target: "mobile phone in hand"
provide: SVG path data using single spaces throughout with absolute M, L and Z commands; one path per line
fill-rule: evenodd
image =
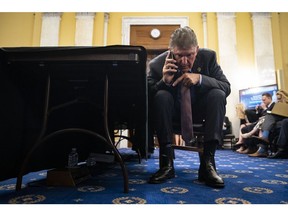
M 179 78 L 182 74 L 180 70 L 177 69 L 177 72 L 170 72 L 171 77 L 173 74 L 174 76 L 173 81 L 174 81 Z M 168 59 L 172 59 L 176 60 L 173 52 L 171 51 L 170 50 L 168 57 Z M 177 64 L 175 63 L 174 63 L 175 65 Z
M 168 59 L 172 59 L 176 60 L 174 55 L 172 51 L 170 51 L 169 54 Z
M 169 51 L 169 55 L 168 55 L 167 59 L 172 59 L 176 60 L 174 55 L 172 51 Z M 176 74 L 173 72 L 168 72 L 168 74 L 171 76 Z M 172 69 L 170 66 L 169 69 Z M 175 64 L 175 63 L 174 62 L 174 64 Z

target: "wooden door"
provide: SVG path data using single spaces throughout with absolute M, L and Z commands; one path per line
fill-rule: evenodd
M 130 45 L 141 46 L 145 47 L 147 51 L 147 61 L 151 60 L 153 58 L 163 52 L 167 50 L 169 45 L 170 36 L 174 30 L 180 27 L 180 25 L 131 25 L 130 30 Z M 150 32 L 154 29 L 158 29 L 160 33 L 160 37 L 152 37 Z

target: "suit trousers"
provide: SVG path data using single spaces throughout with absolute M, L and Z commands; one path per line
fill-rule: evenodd
M 262 125 L 261 127 L 262 131 L 270 131 L 275 125 L 278 121 L 280 121 L 286 117 L 283 117 L 278 115 L 270 114 L 266 114 L 265 116 L 265 120 Z
M 277 145 L 278 147 L 286 150 L 287 152 L 288 150 L 288 118 L 286 118 L 281 121 L 281 127 L 279 136 L 277 141 Z
M 207 142 L 216 140 L 221 144 L 223 136 L 222 130 L 224 118 L 226 111 L 226 98 L 225 94 L 222 90 L 218 89 L 212 89 L 204 93 L 196 95 L 196 99 L 192 100 L 192 105 L 193 123 L 203 123 L 203 119 L 205 121 L 204 128 L 204 141 Z M 172 143 L 173 137 L 173 133 L 177 130 L 178 132 L 181 131 L 181 122 L 180 103 L 177 97 L 177 93 L 173 94 L 172 92 L 165 90 L 159 90 L 155 95 L 153 101 L 153 123 L 157 136 L 160 146 L 165 144 Z M 178 128 L 174 126 L 178 126 Z

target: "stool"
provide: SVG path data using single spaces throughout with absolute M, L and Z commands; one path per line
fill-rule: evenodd
M 230 146 L 232 150 L 234 147 L 235 141 L 234 143 L 235 135 L 233 134 L 226 134 L 225 136 L 224 134 L 223 141 L 223 145 L 226 143 L 230 143 Z

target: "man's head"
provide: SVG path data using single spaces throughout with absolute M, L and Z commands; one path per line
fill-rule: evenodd
M 177 62 L 177 65 L 181 68 L 179 69 L 185 72 L 190 71 L 193 66 L 199 48 L 197 39 L 196 35 L 193 30 L 189 27 L 185 26 L 187 27 L 182 27 L 175 30 L 172 34 L 170 38 L 169 48 L 173 53 Z
M 288 103 L 288 93 L 283 90 L 279 90 L 279 92 L 278 90 L 276 94 L 277 98 L 277 102 Z
M 268 106 L 272 101 L 272 95 L 269 93 L 263 93 L 262 96 L 262 101 L 265 105 L 267 108 Z

